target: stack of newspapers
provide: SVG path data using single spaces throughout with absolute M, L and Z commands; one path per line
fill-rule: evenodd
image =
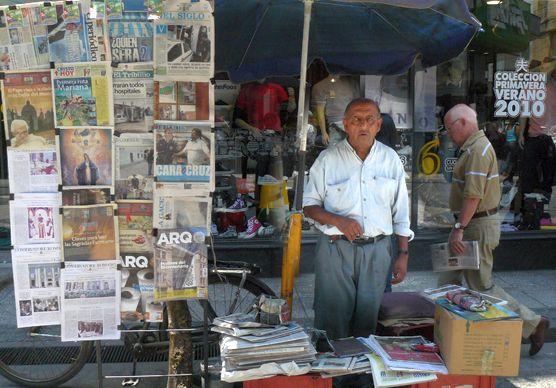
M 310 369 L 310 365 L 315 359 L 316 352 L 307 334 L 300 325 L 294 323 L 271 325 L 256 322 L 253 315 L 240 313 L 214 319 L 211 330 L 222 334 L 220 349 L 222 364 L 221 380 L 230 382 L 269 377 L 278 374 L 294 375 L 307 373 Z
M 366 373 L 371 371 L 371 362 L 367 354 L 363 355 L 343 357 L 339 357 L 331 353 L 327 353 L 318 356 L 317 360 L 313 363 L 311 371 L 320 373 L 322 377 L 334 377 L 352 374 Z

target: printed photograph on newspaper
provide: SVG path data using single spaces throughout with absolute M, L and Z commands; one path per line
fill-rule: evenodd
M 48 69 L 50 61 L 49 57 L 46 20 L 41 17 L 40 7 L 36 4 L 27 6 L 20 6 L 15 9 L 4 8 L 0 10 L 0 71 L 11 70 L 27 70 Z
M 180 181 L 209 186 L 213 185 L 212 173 L 214 164 L 214 136 L 211 132 L 210 123 L 185 123 L 157 122 L 154 129 L 155 137 L 155 175 L 158 181 L 165 182 Z
M 155 120 L 180 121 L 195 121 L 210 120 L 210 111 L 209 107 L 213 103 L 210 94 L 209 82 L 170 81 L 155 81 L 154 88 Z
M 58 243 L 60 239 L 59 210 L 61 203 L 61 197 L 59 193 L 34 193 L 32 194 L 14 194 L 14 199 L 9 202 L 10 213 L 11 241 L 12 245 L 31 244 L 41 244 Z
M 121 253 L 121 260 L 122 265 L 121 276 L 121 282 L 122 286 L 121 295 L 121 317 L 122 323 L 133 323 L 138 321 L 153 322 L 162 322 L 163 316 L 163 302 L 154 302 L 154 262 L 152 252 L 148 253 Z
M 20 245 L 13 248 L 11 252 L 17 324 L 18 327 L 28 327 L 60 324 L 60 288 L 61 252 L 58 244 L 49 244 L 47 245 Z
M 211 78 L 214 72 L 214 19 L 212 15 L 212 9 L 209 3 L 203 1 L 194 3 L 176 2 L 170 2 L 160 19 L 155 20 L 154 50 L 155 73 L 156 79 L 201 81 Z
M 65 187 L 86 186 L 113 186 L 113 180 L 112 129 L 108 128 L 84 128 L 80 129 L 60 129 L 59 138 L 60 159 L 62 175 L 62 185 Z
M 62 308 L 61 327 L 61 341 L 82 341 L 116 339 L 120 338 L 118 327 L 120 323 L 121 283 L 121 272 L 117 270 L 115 262 L 81 262 L 68 264 L 61 271 Z
M 117 236 L 117 220 L 115 216 L 115 205 L 109 204 L 105 205 L 75 206 L 67 206 L 62 208 L 63 252 L 63 257 L 64 261 L 84 261 L 117 260 L 119 255 Z
M 115 124 L 115 131 L 122 132 L 147 132 L 152 130 L 154 112 L 153 111 L 154 102 L 153 87 L 153 70 L 152 63 L 146 64 L 139 63 L 135 64 L 119 64 L 113 71 L 114 118 Z
M 187 191 L 175 191 L 160 189 L 156 189 L 154 197 L 153 226 L 156 229 L 187 228 L 207 234 L 210 230 L 210 225 L 211 207 L 212 201 L 211 197 L 191 197 L 185 196 Z
M 153 60 L 153 23 L 146 21 L 130 20 L 132 21 L 124 20 L 111 20 L 109 23 L 110 48 L 112 57 L 112 61 L 119 63 L 150 62 Z
M 62 192 L 62 206 L 79 206 L 101 204 L 109 204 L 111 200 L 111 187 L 106 187 L 102 188 L 96 188 L 74 189 L 64 189 Z
M 117 200 L 126 199 L 142 200 L 147 199 L 152 199 L 154 176 L 154 139 L 153 134 L 136 134 L 126 133 L 114 138 L 115 176 L 115 191 Z
M 112 79 L 111 68 L 107 62 L 94 63 L 57 64 L 52 71 L 55 111 L 55 122 L 57 127 L 102 126 L 113 126 Z
M 8 148 L 7 153 L 10 193 L 23 193 L 40 192 L 44 193 L 57 192 L 60 181 L 59 168 L 59 163 L 56 150 L 23 150 L 12 148 Z
M 152 235 L 153 223 L 152 219 L 153 207 L 152 201 L 118 201 L 118 218 L 120 253 L 147 252 L 152 252 L 153 248 L 152 243 Z
M 2 81 L 2 101 L 6 138 L 11 148 L 29 149 L 52 148 L 55 144 L 55 131 L 51 76 L 50 71 L 23 71 L 19 72 L 6 72 L 5 77 Z
M 188 299 L 207 299 L 207 292 L 208 273 L 207 266 L 207 247 L 205 243 L 205 234 L 201 232 L 195 232 L 191 229 L 167 229 L 158 231 L 154 252 L 155 257 L 154 300 L 161 301 Z

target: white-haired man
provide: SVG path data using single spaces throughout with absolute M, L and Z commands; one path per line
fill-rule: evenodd
M 41 148 L 47 145 L 45 139 L 39 136 L 33 134 L 29 134 L 29 128 L 28 123 L 24 120 L 16 119 L 12 121 L 10 128 L 10 133 L 14 136 L 10 141 L 11 147 L 18 148 Z

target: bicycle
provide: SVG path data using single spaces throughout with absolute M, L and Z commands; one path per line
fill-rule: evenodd
M 0 346 L 0 374 L 9 380 L 19 385 L 31 387 L 53 387 L 63 384 L 78 374 L 93 355 L 93 342 L 60 343 L 60 326 L 50 326 L 16 329 L 15 318 L 12 314 L 11 318 L 0 323 L 5 326 L 3 331 L 10 340 L 3 340 Z M 255 277 L 261 270 L 257 265 L 236 261 L 226 261 L 214 260 L 209 266 L 208 315 L 210 322 L 216 317 L 237 312 L 246 312 L 251 309 L 255 300 L 262 294 L 275 296 L 274 292 L 264 283 Z M 168 352 L 167 315 L 164 310 L 164 320 L 161 324 L 145 323 L 128 331 L 124 330 L 121 342 L 133 356 L 133 368 L 132 375 L 135 375 L 137 361 L 146 354 Z M 203 309 L 199 301 L 188 301 L 192 319 L 192 328 L 197 329 L 191 332 L 194 344 L 198 344 L 202 341 Z M 15 311 L 13 289 L 13 282 L 8 282 L 0 291 L 0 300 L 5 305 L 10 301 L 12 310 Z M 215 345 L 219 339 L 216 333 L 209 333 L 209 344 Z M 123 383 L 133 385 L 133 381 L 128 380 Z

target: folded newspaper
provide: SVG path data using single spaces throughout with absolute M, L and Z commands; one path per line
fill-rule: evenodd
M 454 285 L 450 284 L 435 288 L 429 288 L 422 291 L 421 295 L 433 301 L 445 297 L 448 292 L 459 291 L 464 291 L 466 290 L 472 293 L 474 293 L 480 296 L 491 304 L 495 304 L 501 306 L 507 305 L 508 301 L 484 293 L 480 293 L 476 291 L 470 290 L 462 286 Z
M 465 247 L 465 251 L 462 255 L 457 255 L 451 252 L 450 248 L 448 243 L 432 244 L 430 248 L 432 264 L 434 272 L 443 272 L 456 270 L 469 269 L 479 270 L 479 260 L 478 241 L 463 241 Z

